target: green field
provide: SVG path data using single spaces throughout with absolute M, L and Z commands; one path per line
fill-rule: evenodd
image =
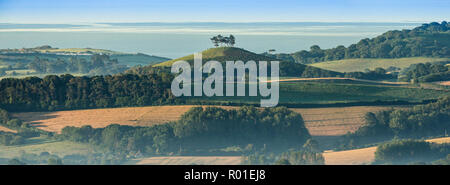
M 406 58 L 384 59 L 347 59 L 334 61 L 330 61 L 311 64 L 309 65 L 316 67 L 329 70 L 341 72 L 350 72 L 359 71 L 363 72 L 366 68 L 367 69 L 373 70 L 378 67 L 384 68 L 388 68 L 392 66 L 402 68 L 408 67 L 412 64 L 420 63 L 433 62 L 450 61 L 450 58 L 441 58 L 419 57 L 412 57 L 410 58 Z
M 21 145 L 7 146 L 0 146 L 0 158 L 5 158 L 9 159 L 19 157 L 21 153 L 25 152 L 27 153 L 31 153 L 39 155 L 42 152 L 48 152 L 60 156 L 75 154 L 85 154 L 95 152 L 99 150 L 87 144 L 78 143 L 67 141 L 57 141 L 53 140 L 43 137 L 36 137 L 34 138 L 27 139 L 26 143 Z
M 169 60 L 168 58 L 150 55 L 142 54 L 113 54 L 115 55 L 111 55 L 112 60 L 113 59 L 117 59 L 121 65 L 122 64 L 129 66 L 143 65 L 150 65 L 159 63 L 165 61 Z
M 323 81 L 317 81 L 313 80 L 309 81 L 280 82 L 280 95 L 279 104 L 323 104 L 348 103 L 382 101 L 398 101 L 419 102 L 423 100 L 432 99 L 448 94 L 448 91 L 444 90 L 419 88 L 411 85 L 386 84 L 380 83 L 366 83 L 358 81 L 341 80 Z M 187 97 L 187 102 L 195 103 L 197 101 L 223 103 L 246 103 L 259 104 L 261 97 L 258 96 L 254 97 L 245 96 L 241 97 L 225 97 L 204 97 Z

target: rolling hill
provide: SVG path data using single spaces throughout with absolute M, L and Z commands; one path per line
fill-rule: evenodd
M 213 60 L 221 62 L 230 61 L 235 61 L 240 60 L 246 62 L 250 60 L 259 61 L 273 61 L 277 59 L 257 54 L 240 48 L 230 47 L 219 47 L 217 48 L 212 48 L 202 51 L 203 62 L 207 62 L 208 61 Z M 166 67 L 170 67 L 173 63 L 177 61 L 182 60 L 186 61 L 190 63 L 193 63 L 194 59 L 194 55 L 192 54 L 190 55 L 179 58 L 171 60 L 154 65 L 152 66 L 156 67 L 161 66 Z
M 372 70 L 377 67 L 387 68 L 392 66 L 402 68 L 407 67 L 411 64 L 437 61 L 448 60 L 450 56 L 450 24 L 444 20 L 442 23 L 433 22 L 429 24 L 424 24 L 411 30 L 394 30 L 386 32 L 374 38 L 367 38 L 363 39 L 358 42 L 347 47 L 342 45 L 337 46 L 329 49 L 322 49 L 317 45 L 310 46 L 310 50 L 303 50 L 292 53 L 281 53 L 275 54 L 263 53 L 263 55 L 287 61 L 293 61 L 304 64 L 311 64 L 316 67 L 343 72 L 363 71 L 367 68 Z
M 277 61 L 277 59 L 254 53 L 241 48 L 231 47 L 218 47 L 216 48 L 211 48 L 201 52 L 202 54 L 202 61 L 205 62 L 212 60 L 220 62 L 223 64 L 227 61 L 237 61 L 239 60 L 245 62 L 252 60 L 256 62 L 261 61 Z M 285 61 L 280 61 L 280 76 L 308 77 L 330 77 L 343 76 L 342 73 L 326 70 L 293 62 Z M 154 65 L 144 67 L 138 70 L 135 69 L 134 71 L 148 71 L 153 69 L 151 68 L 169 68 L 174 62 L 182 60 L 186 61 L 192 65 L 194 60 L 194 54 L 171 60 Z
M 0 79 L 10 77 L 21 78 L 31 76 L 43 77 L 47 75 L 71 74 L 76 76 L 85 75 L 107 75 L 120 73 L 134 66 L 142 66 L 149 65 L 169 60 L 168 58 L 161 57 L 138 53 L 126 53 L 102 49 L 84 48 L 53 48 L 50 46 L 39 46 L 41 47 L 16 49 L 0 49 Z
M 89 60 L 92 55 L 97 54 L 102 54 L 110 56 L 111 59 L 118 59 L 119 63 L 123 65 L 131 66 L 142 65 L 149 65 L 158 63 L 169 60 L 169 58 L 162 57 L 140 53 L 128 53 L 122 52 L 103 49 L 87 48 L 54 48 L 50 46 L 40 46 L 33 48 L 11 49 L 0 49 L 0 62 L 2 66 L 9 65 L 14 65 L 17 63 L 28 63 L 33 61 L 37 57 L 44 59 L 53 60 L 58 59 L 67 60 L 72 57 Z

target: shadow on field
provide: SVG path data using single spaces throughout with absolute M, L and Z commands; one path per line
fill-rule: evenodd
M 13 116 L 11 117 L 16 118 L 24 122 L 25 123 L 27 123 L 34 127 L 47 127 L 45 126 L 40 124 L 44 123 L 42 121 L 55 118 L 59 116 L 51 113 L 52 112 L 27 112 L 25 113 L 15 113 L 11 115 Z

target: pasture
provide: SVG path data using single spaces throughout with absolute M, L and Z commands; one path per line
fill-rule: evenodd
M 20 145 L 8 146 L 4 146 L 0 145 L 0 158 L 10 158 L 19 157 L 23 152 L 36 154 L 38 155 L 42 152 L 48 152 L 55 155 L 62 156 L 74 154 L 85 154 L 98 152 L 99 150 L 91 145 L 87 144 L 73 142 L 67 141 L 63 141 L 49 140 L 48 138 L 40 137 L 33 138 L 27 139 L 25 144 Z
M 411 57 L 407 58 L 390 58 L 372 59 L 368 58 L 360 59 L 348 59 L 322 62 L 318 63 L 310 64 L 312 66 L 324 69 L 329 70 L 340 72 L 350 72 L 359 71 L 363 72 L 366 69 L 374 70 L 374 69 L 379 67 L 384 68 L 388 68 L 392 66 L 400 68 L 404 68 L 408 67 L 412 64 L 431 62 L 431 63 L 436 62 L 449 61 L 450 58 L 443 58 L 421 57 Z
M 320 104 L 324 105 L 328 104 L 345 103 L 356 103 L 382 101 L 397 101 L 420 102 L 427 99 L 436 98 L 448 94 L 447 90 L 437 89 L 431 89 L 423 88 L 412 85 L 401 83 L 378 82 L 365 80 L 356 80 L 344 78 L 324 78 L 311 80 L 301 79 L 281 79 L 279 93 L 279 103 L 291 105 L 314 104 Z M 259 105 L 261 99 L 268 99 L 267 97 L 255 96 L 236 96 L 232 97 L 226 96 L 216 96 L 208 97 L 204 96 L 202 97 L 181 97 L 186 100 L 187 104 L 197 104 L 197 102 L 226 104 L 229 103 L 239 103 L 244 104 L 249 103 Z

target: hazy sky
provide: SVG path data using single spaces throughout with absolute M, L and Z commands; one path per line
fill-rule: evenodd
M 441 21 L 450 18 L 450 0 L 329 0 L 219 0 L 141 0 L 0 0 L 0 22 L 19 23 L 71 23 L 118 22 L 239 22 L 286 21 L 293 22 L 297 21 L 340 22 L 422 22 Z

